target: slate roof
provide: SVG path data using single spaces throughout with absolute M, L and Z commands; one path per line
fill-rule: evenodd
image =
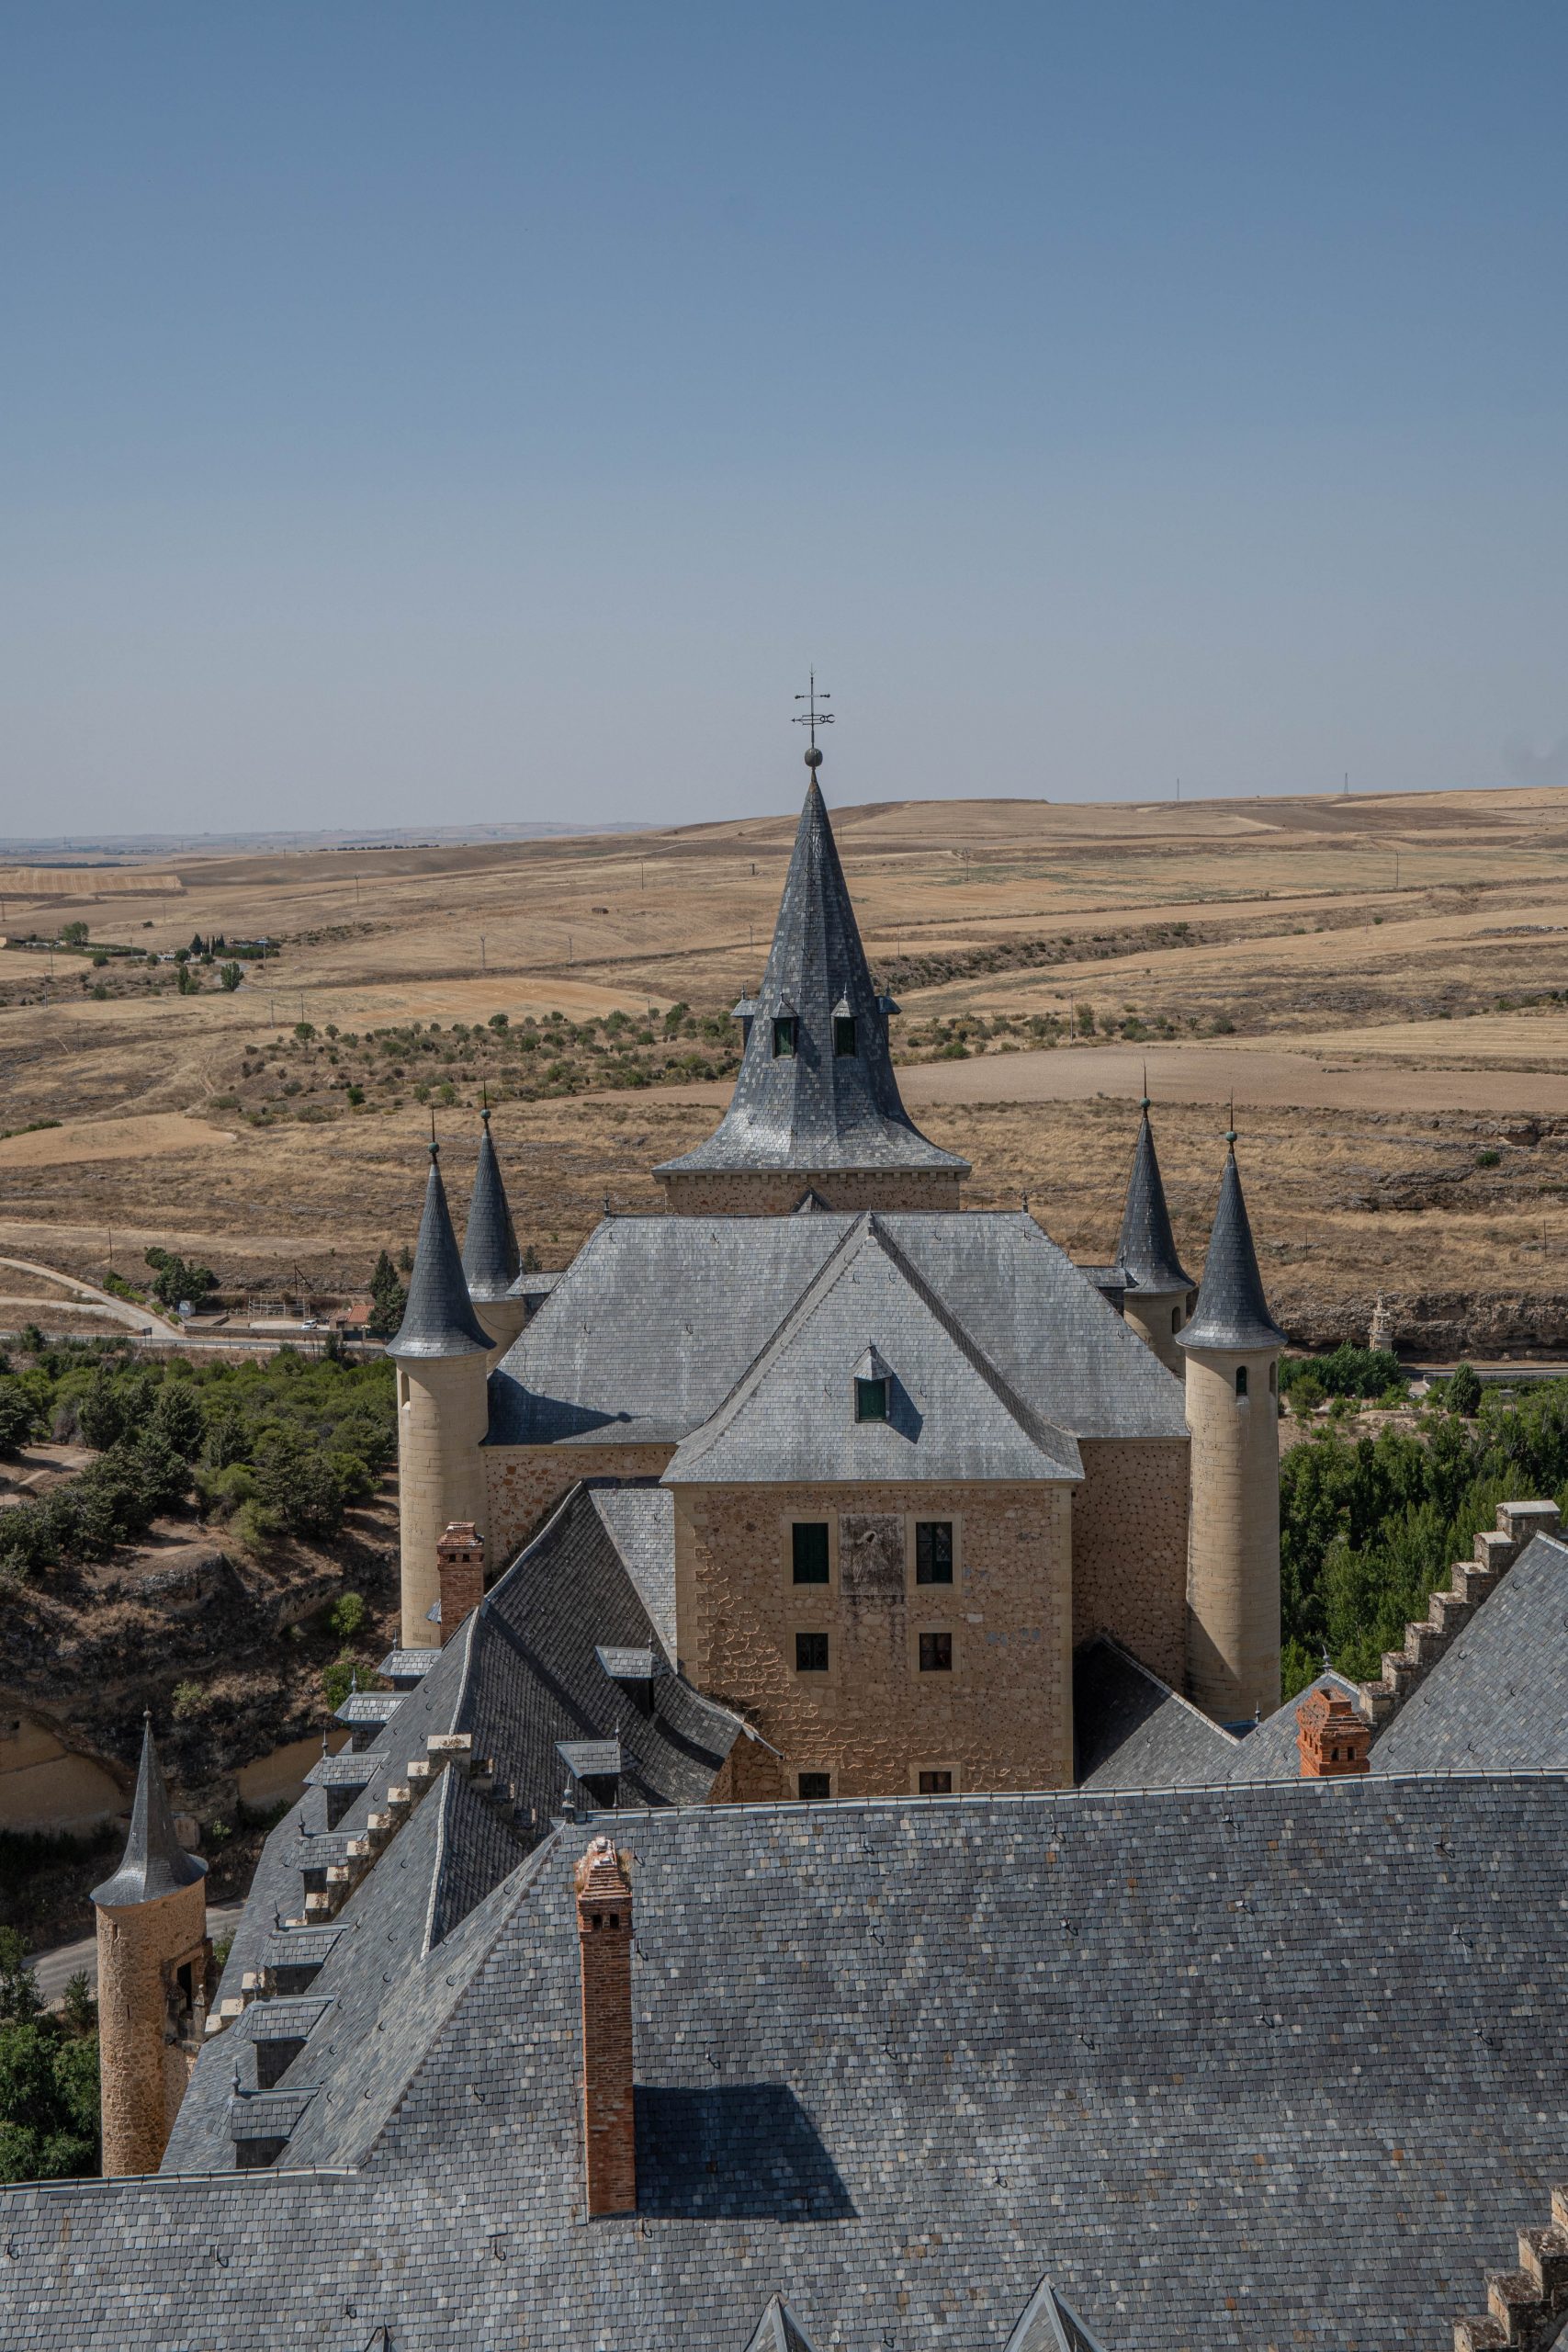
M 1109 1636 L 1100 1635 L 1084 1645 L 1074 1657 L 1075 1781 L 1090 1790 L 1211 1786 L 1225 1778 L 1240 1744 Z
M 1196 1306 L 1191 1318 L 1178 1335 L 1178 1343 L 1185 1348 L 1243 1351 L 1283 1347 L 1287 1337 L 1271 1317 L 1266 1299 L 1235 1159 L 1233 1136 L 1230 1141 Z
M 491 1378 L 491 1444 L 681 1442 L 710 1418 L 754 1363 L 861 1215 L 827 1212 L 791 1217 L 615 1216 L 603 1221 Z M 1019 1213 L 875 1213 L 875 1226 L 1011 1390 L 1042 1422 L 1081 1437 L 1186 1437 L 1182 1386 L 1031 1216 Z
M 1568 1770 L 1568 1544 L 1538 1534 L 1374 1741 L 1370 1759 L 1372 1773 L 1520 1769 Z
M 402 1322 L 386 1351 L 395 1358 L 410 1360 L 452 1358 L 488 1351 L 491 1343 L 473 1313 L 439 1170 L 439 1146 L 430 1144 L 430 1168 L 414 1261 Z
M 507 1296 L 519 1275 L 519 1252 L 501 1170 L 491 1136 L 489 1107 L 481 1111 L 482 1131 L 463 1247 L 461 1262 L 470 1301 L 495 1302 Z
M 207 1863 L 180 1847 L 148 1715 L 144 1715 L 143 1738 L 127 1844 L 117 1871 L 93 1890 L 91 1902 L 104 1907 L 129 1905 L 159 1899 L 207 1875 Z
M 595 1483 L 591 1488 L 592 1501 L 645 1610 L 668 1662 L 673 1664 L 677 1654 L 674 1577 L 673 1497 L 667 1489 L 647 1485 L 609 1486 Z
M 1116 1262 L 1140 1292 L 1161 1293 L 1190 1290 L 1193 1283 L 1179 1260 L 1145 1101 L 1126 1193 Z
M 1224 1789 L 651 1812 L 615 1826 L 633 1856 L 639 2213 L 582 2224 L 579 1964 L 570 1873 L 592 1824 L 542 1846 L 427 1953 L 418 1904 L 375 1911 L 377 1877 L 426 1879 L 442 1797 L 429 1797 L 378 1861 L 317 1985 L 344 1989 L 278 2087 L 312 2093 L 294 2132 L 314 2174 L 175 2180 L 229 2142 L 229 2037 L 203 2052 L 186 2112 L 222 2111 L 206 2138 L 180 2119 L 165 2174 L 152 2181 L 23 2187 L 0 2199 L 0 2338 L 50 2352 L 363 2345 L 384 2324 L 399 2352 L 525 2341 L 537 2352 L 734 2352 L 775 2292 L 815 2340 L 858 2352 L 940 2341 L 957 2352 L 1001 2352 L 1045 2270 L 1062 2304 L 1108 2352 L 1259 2352 L 1264 2345 L 1428 2352 L 1477 2301 L 1479 2272 L 1544 2217 L 1568 2135 L 1568 2003 L 1562 1894 L 1551 1861 L 1568 1839 L 1568 1780 L 1540 1774 L 1414 1781 L 1384 1776 Z
M 1359 1686 L 1330 1668 L 1282 1702 L 1280 1708 L 1240 1736 L 1227 1778 L 1234 1781 L 1298 1778 L 1301 1769 L 1297 1712 L 1312 1690 L 1326 1690 L 1359 1704 Z
M 798 826 L 766 971 L 749 1014 L 750 1027 L 730 1105 L 713 1136 L 655 1172 L 749 1170 L 926 1169 L 968 1174 L 968 1162 L 930 1143 L 915 1127 L 901 1103 L 887 1041 L 887 1004 L 873 986 L 824 801 L 813 775 Z M 796 1052 L 775 1057 L 773 1022 L 783 1015 L 797 1022 Z M 856 1052 L 836 1054 L 833 1019 L 847 1015 L 855 1021 Z
M 1042 1421 L 955 1321 L 874 1215 L 850 1225 L 829 1260 L 716 1412 L 678 1449 L 663 1476 L 668 1485 L 794 1481 L 1077 1480 L 1083 1474 L 1075 1439 Z M 853 1387 L 857 1376 L 888 1380 L 888 1415 L 885 1421 L 856 1421 Z

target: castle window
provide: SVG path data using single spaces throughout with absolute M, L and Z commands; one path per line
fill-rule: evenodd
M 856 1023 L 854 1017 L 837 1016 L 833 1023 L 834 1049 L 837 1057 L 852 1057 L 857 1052 Z
M 1245 1398 L 1247 1395 L 1247 1368 L 1243 1365 L 1236 1368 L 1235 1385 L 1235 1394 L 1238 1398 Z
M 802 1772 L 798 1775 L 797 1786 L 799 1800 L 807 1802 L 829 1801 L 831 1796 L 831 1777 L 828 1772 Z
M 1269 1390 L 1271 1395 L 1277 1394 L 1278 1379 L 1278 1368 L 1276 1363 L 1271 1363 L 1269 1368 Z
M 1180 1328 L 1180 1309 L 1174 1306 L 1171 1311 L 1171 1330 L 1173 1335 L 1179 1332 Z
M 773 1050 L 774 1058 L 792 1057 L 796 1055 L 797 1022 L 794 1017 L 774 1018 L 773 1024 Z
M 951 1770 L 919 1770 L 918 1776 L 918 1792 L 923 1795 L 951 1794 L 953 1790 L 953 1775 Z
M 916 1585 L 950 1585 L 953 1582 L 953 1527 L 950 1521 L 919 1521 L 916 1527 Z
M 951 1672 L 953 1664 L 953 1637 L 950 1632 L 921 1632 L 919 1637 L 919 1664 L 920 1673 Z
M 824 1631 L 802 1631 L 795 1634 L 795 1668 L 798 1673 L 827 1673 L 829 1669 L 829 1634 Z
M 889 1417 L 888 1398 L 889 1382 L 886 1376 L 863 1377 L 857 1376 L 854 1383 L 855 1419 L 857 1422 L 886 1422 Z
M 792 1529 L 793 1580 L 795 1585 L 828 1585 L 830 1580 L 828 1522 L 795 1521 Z

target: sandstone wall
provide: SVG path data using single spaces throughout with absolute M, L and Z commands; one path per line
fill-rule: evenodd
M 506 1567 L 574 1485 L 581 1479 L 612 1478 L 626 1481 L 660 1477 L 675 1449 L 669 1443 L 651 1445 L 580 1442 L 566 1446 L 485 1447 L 481 1453 L 490 1517 L 489 1556 L 491 1577 Z
M 1149 1347 L 1165 1367 L 1178 1377 L 1184 1378 L 1184 1354 L 1178 1343 L 1177 1333 L 1187 1317 L 1187 1292 L 1179 1291 L 1168 1293 L 1127 1294 L 1124 1298 L 1123 1319 Z
M 1240 1723 L 1274 1711 L 1280 1702 L 1280 1603 L 1279 1432 L 1277 1397 L 1269 1384 L 1276 1359 L 1271 1352 L 1209 1354 L 1189 1351 L 1186 1394 L 1192 1444 L 1187 1690 L 1196 1703 L 1221 1722 Z M 1247 1367 L 1248 1395 L 1237 1398 L 1234 1382 L 1238 1364 Z
M 170 2010 L 171 1978 L 175 1968 L 188 1960 L 198 1991 L 206 1962 L 205 1881 L 199 1879 L 158 1901 L 96 1913 L 104 2175 L 110 2176 L 153 2172 L 161 2161 L 190 2073 L 190 2056 L 181 2048 Z
M 1071 1784 L 1072 1488 L 1043 1483 L 1012 1486 L 677 1487 L 675 1494 L 678 1645 L 682 1668 L 698 1687 L 739 1709 L 783 1755 L 783 1764 L 751 1742 L 737 1742 L 723 1792 L 744 1799 L 796 1794 L 799 1772 L 828 1773 L 834 1797 L 911 1792 L 919 1769 L 950 1770 L 953 1790 L 1019 1790 Z M 949 1520 L 955 1529 L 953 1585 L 915 1584 L 916 1520 Z M 794 1585 L 790 1530 L 797 1517 L 829 1523 L 831 1580 L 825 1586 Z M 805 1630 L 828 1633 L 829 1665 L 826 1675 L 795 1671 L 795 1634 Z M 923 1674 L 918 1666 L 920 1631 L 951 1634 L 953 1670 Z
M 485 1359 L 477 1353 L 468 1357 L 398 1364 L 397 1371 L 401 1625 L 400 1638 L 403 1647 L 438 1646 L 438 1629 L 426 1621 L 439 1590 L 435 1545 L 449 1521 L 473 1521 L 486 1538 L 486 1483 L 480 1443 L 488 1424 Z
M 1148 1440 L 1080 1440 L 1085 1481 L 1077 1493 L 1073 1516 L 1073 1640 L 1076 1647 L 1099 1632 L 1111 1634 L 1152 1670 L 1180 1690 L 1186 1665 L 1190 1445 L 1185 1438 Z
M 925 1212 L 959 1209 L 961 1179 L 953 1171 L 937 1170 L 890 1171 L 716 1171 L 660 1176 L 670 1212 L 682 1215 L 787 1215 L 794 1211 L 807 1189 L 815 1192 L 829 1208 L 850 1211 L 873 1210 Z

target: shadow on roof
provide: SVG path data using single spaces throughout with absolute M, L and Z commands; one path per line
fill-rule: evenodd
M 759 2083 L 705 2087 L 637 2086 L 637 2095 L 638 2211 L 645 2214 L 684 2219 L 751 2218 L 793 2222 L 857 2219 L 855 2208 L 808 2114 L 786 2084 Z

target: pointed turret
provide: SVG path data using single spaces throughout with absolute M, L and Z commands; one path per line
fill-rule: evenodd
M 1285 1337 L 1269 1311 L 1235 1159 L 1233 1128 L 1196 1310 L 1178 1339 L 1186 1357 L 1186 1413 L 1191 1442 L 1191 1501 L 1190 1521 L 1188 1686 L 1190 1696 L 1218 1721 L 1244 1728 L 1280 1704 L 1280 1589 L 1278 1360 Z
M 1141 1124 L 1127 1190 L 1116 1261 L 1128 1282 L 1123 1315 L 1168 1369 L 1178 1373 L 1181 1363 L 1175 1347 L 1193 1283 L 1178 1256 L 1149 1117 L 1149 1098 L 1143 1098 Z
M 421 1360 L 453 1358 L 488 1351 L 492 1343 L 474 1315 L 439 1169 L 439 1146 L 433 1140 L 430 1146 L 430 1170 L 405 1312 L 400 1329 L 386 1351 L 395 1358 Z
M 968 1163 L 930 1143 L 914 1126 L 901 1102 L 889 1051 L 887 1023 L 897 1006 L 873 985 L 823 797 L 813 772 L 795 839 L 767 967 L 758 993 L 737 1009 L 747 1033 L 742 1063 L 729 1108 L 716 1133 L 690 1153 L 656 1170 L 674 1210 L 788 1213 L 809 1183 L 835 1208 L 954 1208 Z
M 504 1298 L 519 1272 L 520 1258 L 503 1181 L 491 1135 L 489 1105 L 481 1111 L 482 1132 L 462 1252 L 461 1263 L 470 1299 L 476 1306 Z
M 1227 1134 L 1227 1155 L 1201 1282 L 1192 1318 L 1179 1337 L 1183 1348 L 1232 1351 L 1278 1351 L 1286 1344 L 1286 1335 L 1273 1320 L 1267 1303 L 1235 1158 L 1234 1130 Z
M 526 1318 L 528 1301 L 513 1291 L 520 1272 L 520 1257 L 500 1165 L 491 1136 L 489 1103 L 481 1112 L 482 1132 L 462 1252 L 462 1267 L 476 1318 L 489 1336 L 491 1369 L 520 1334 Z
M 117 1871 L 94 1890 L 90 1899 L 99 1907 L 119 1907 L 156 1901 L 206 1876 L 207 1863 L 180 1846 L 152 1736 L 151 1712 L 144 1715 L 143 1739 L 127 1845 Z
M 481 1447 L 488 1431 L 488 1372 L 501 1344 L 485 1328 L 469 1298 L 439 1169 L 438 1147 L 433 1140 L 425 1200 L 403 1321 L 388 1351 L 398 1363 L 399 1494 L 402 1647 L 409 1649 L 435 1645 L 427 1613 L 438 1595 L 437 1543 L 448 1523 L 471 1521 L 482 1541 L 488 1527 L 488 1504 Z M 485 1309 L 507 1317 L 511 1307 Z
M 206 1937 L 205 1862 L 180 1846 L 147 1715 L 144 1719 L 142 1747 L 127 1846 L 117 1871 L 92 1892 L 96 1918 L 103 2172 L 111 2177 L 155 2171 L 163 2155 L 206 2024 L 210 1948 Z

